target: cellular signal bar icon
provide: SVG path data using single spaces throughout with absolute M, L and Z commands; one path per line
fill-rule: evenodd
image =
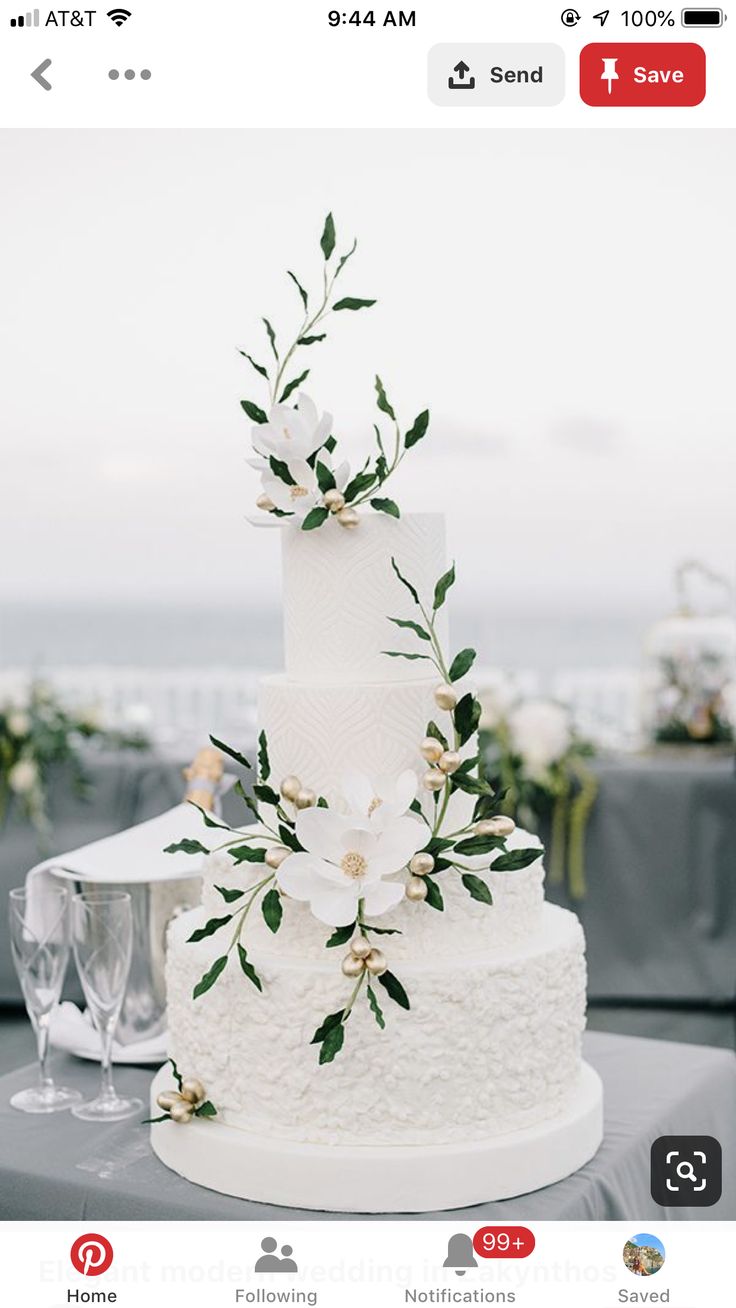
M 40 21 L 39 10 L 35 9 L 32 13 L 27 13 L 24 15 L 20 15 L 16 18 L 10 18 L 10 28 L 39 27 Z

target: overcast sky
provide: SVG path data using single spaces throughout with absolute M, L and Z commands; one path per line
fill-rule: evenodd
M 359 250 L 344 276 L 344 292 L 380 301 L 370 312 L 338 315 L 328 341 L 312 350 L 309 392 L 334 418 L 357 462 L 370 443 L 376 370 L 407 424 L 426 405 L 432 412 L 431 433 L 407 460 L 394 494 L 406 508 L 445 508 L 460 573 L 460 600 L 496 595 L 519 606 L 667 606 L 674 563 L 694 554 L 733 574 L 735 472 L 733 357 L 735 174 L 729 132 L 287 133 L 30 131 L 0 133 L 0 280 L 2 490 L 0 600 L 138 600 L 226 598 L 241 605 L 278 596 L 278 533 L 254 530 L 244 520 L 258 491 L 256 474 L 244 465 L 250 426 L 238 408 L 239 398 L 265 399 L 235 346 L 266 359 L 259 317 L 267 313 L 279 332 L 296 325 L 298 304 L 286 267 L 310 285 L 320 273 L 319 235 L 325 211 L 334 210 L 341 249 L 357 234 Z

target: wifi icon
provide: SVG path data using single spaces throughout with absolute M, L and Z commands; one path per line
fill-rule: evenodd
M 116 8 L 108 11 L 107 15 L 119 28 L 132 16 L 130 11 L 122 8 Z

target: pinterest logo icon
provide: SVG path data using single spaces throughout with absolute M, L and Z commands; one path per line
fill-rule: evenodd
M 71 1247 L 70 1256 L 73 1265 L 78 1272 L 85 1276 L 98 1276 L 107 1271 L 113 1262 L 113 1253 L 112 1244 L 103 1236 L 92 1232 L 79 1237 Z

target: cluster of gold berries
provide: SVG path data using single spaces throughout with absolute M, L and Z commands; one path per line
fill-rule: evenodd
M 157 1097 L 157 1105 L 167 1113 L 173 1121 L 182 1124 L 190 1122 L 195 1114 L 195 1109 L 206 1099 L 206 1091 L 201 1082 L 195 1078 L 187 1078 L 182 1080 L 181 1089 L 162 1092 Z
M 373 947 L 367 939 L 361 935 L 354 938 L 350 945 L 350 951 L 344 958 L 341 965 L 343 974 L 347 977 L 357 979 L 366 971 L 373 976 L 381 976 L 387 969 L 387 963 L 384 955 L 381 950 Z
M 405 887 L 406 898 L 413 902 L 423 902 L 427 897 L 427 887 L 425 879 L 434 869 L 435 861 L 432 855 L 427 852 L 421 852 L 414 855 L 409 864 L 409 871 L 411 875 Z
M 513 819 L 504 815 L 498 815 L 491 818 L 482 820 L 476 823 L 473 829 L 475 836 L 487 836 L 504 838 L 511 835 L 515 829 L 516 825 Z
M 299 777 L 291 774 L 283 779 L 280 785 L 280 791 L 282 798 L 294 804 L 297 809 L 301 810 L 312 807 L 317 803 L 317 795 L 308 788 L 304 787 Z
M 443 789 L 448 779 L 459 767 L 461 763 L 461 757 L 458 751 L 445 749 L 442 743 L 432 737 L 426 737 L 421 745 L 420 750 L 423 757 L 431 766 L 421 779 L 426 790 L 433 792 L 437 792 Z
M 355 529 L 359 524 L 359 515 L 355 509 L 346 505 L 345 496 L 338 490 L 334 488 L 325 493 L 323 497 L 323 505 L 335 518 L 341 526 L 347 529 Z

